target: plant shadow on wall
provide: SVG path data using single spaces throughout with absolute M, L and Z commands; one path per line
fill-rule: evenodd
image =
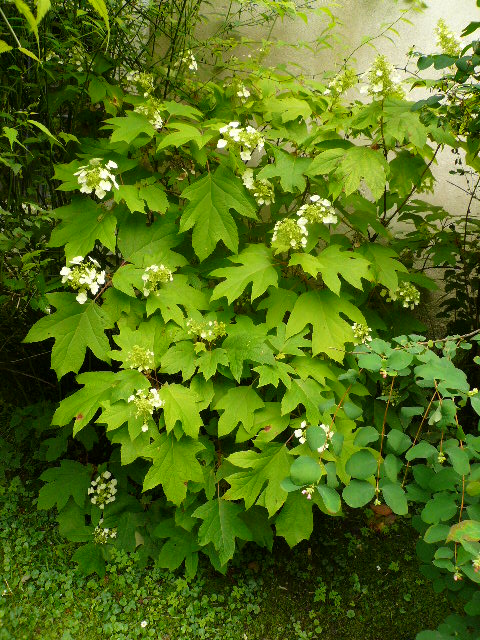
M 84 439 L 88 456 L 67 456 L 43 473 L 38 508 L 58 510 L 59 530 L 68 540 L 85 543 L 72 555 L 82 572 L 105 576 L 107 564 L 120 551 L 135 552 L 139 564 L 174 570 L 182 566 L 191 580 L 202 560 L 225 574 L 238 546 L 250 542 L 272 550 L 274 532 L 292 547 L 311 536 L 315 512 L 341 516 L 346 508 L 383 507 L 402 517 L 411 505 L 414 525 L 424 539 L 417 551 L 437 591 L 446 590 L 466 602 L 464 640 L 478 631 L 480 544 L 480 514 L 478 510 L 479 394 L 453 359 L 478 347 L 476 330 L 434 341 L 420 334 L 424 327 L 410 313 L 421 301 L 421 289 L 435 289 L 426 267 L 451 264 L 468 278 L 466 255 L 473 217 L 466 215 L 463 246 L 447 232 L 443 214 L 415 196 L 435 187 L 431 168 L 441 148 L 465 146 L 468 171 L 477 171 L 479 139 L 448 115 L 453 103 L 436 96 L 410 102 L 393 66 L 380 54 L 361 79 L 366 100 L 347 102 L 343 94 L 359 83 L 355 70 L 345 67 L 329 81 L 315 81 L 255 65 L 240 81 L 233 68 L 222 83 L 196 81 L 195 55 L 182 44 L 182 91 L 165 94 L 165 76 L 134 69 L 90 100 L 102 103 L 93 137 L 81 129 L 55 167 L 53 179 L 62 198 L 48 214 L 56 223 L 47 242 L 65 253 L 65 261 L 44 292 L 46 314 L 28 331 L 27 343 L 53 339 L 51 363 L 59 379 L 76 373 L 79 389 L 62 400 L 51 421 L 63 433 Z M 429 57 L 453 72 L 442 80 L 448 98 L 475 79 L 479 60 L 475 41 L 460 52 Z M 414 223 L 408 241 L 425 263 L 419 268 L 391 228 L 400 219 Z M 451 638 L 456 623 L 448 622 L 437 632 L 422 632 L 418 639 Z M 446 233 L 451 252 L 440 252 Z

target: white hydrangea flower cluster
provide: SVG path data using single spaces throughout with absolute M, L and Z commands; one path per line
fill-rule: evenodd
M 140 372 L 149 372 L 155 368 L 154 361 L 154 354 L 152 351 L 138 345 L 134 345 L 128 354 L 127 361 L 131 369 L 135 369 Z
M 151 388 L 147 391 L 139 389 L 135 395 L 131 395 L 128 399 L 128 403 L 134 402 L 136 409 L 136 417 L 142 417 L 143 419 L 142 432 L 148 432 L 148 421 L 153 415 L 154 410 L 159 409 L 164 406 L 164 401 L 160 398 L 158 390 L 155 388 Z
M 226 334 L 226 330 L 225 323 L 214 320 L 198 322 L 191 318 L 189 318 L 186 322 L 187 331 L 190 336 L 194 336 L 200 339 L 208 342 L 212 342 Z
M 111 191 L 112 187 L 119 188 L 114 174 L 109 170 L 118 168 L 117 164 L 111 160 L 104 165 L 102 163 L 102 159 L 98 158 L 91 158 L 88 165 L 82 166 L 74 174 L 77 178 L 79 184 L 81 185 L 80 192 L 90 194 L 93 190 L 98 198 L 103 199 L 107 192 Z
M 310 203 L 302 205 L 298 210 L 296 215 L 299 216 L 298 224 L 312 223 L 335 224 L 339 221 L 331 202 L 327 199 L 321 199 L 319 195 L 312 195 L 310 198 Z
M 389 97 L 400 98 L 404 98 L 404 92 L 401 86 L 401 78 L 396 72 L 393 66 L 384 55 L 378 55 L 375 59 L 372 65 L 365 75 L 368 81 L 368 85 L 364 86 L 360 89 L 360 93 L 368 94 L 375 100 L 382 100 Z
M 157 293 L 162 284 L 173 281 L 173 274 L 171 270 L 163 264 L 159 265 L 153 264 L 145 269 L 142 279 L 144 283 L 143 292 L 146 298 L 152 293 Z
M 372 341 L 371 332 L 371 328 L 364 324 L 360 323 L 353 323 L 352 327 L 354 338 L 354 344 L 358 345 L 361 344 L 366 344 Z
M 80 304 L 84 304 L 88 300 L 87 291 L 88 289 L 93 295 L 97 294 L 100 288 L 105 282 L 105 271 L 100 269 L 100 264 L 93 257 L 88 257 L 89 263 L 84 262 L 84 257 L 78 256 L 69 261 L 72 267 L 66 266 L 61 269 L 60 274 L 62 277 L 62 283 L 68 282 L 69 286 L 74 290 L 78 291 L 76 299 Z
M 92 481 L 87 493 L 90 497 L 91 503 L 103 510 L 105 505 L 115 501 L 115 497 L 117 492 L 117 481 L 109 471 L 105 471 Z
M 276 252 L 285 251 L 289 250 L 291 248 L 296 249 L 301 247 L 305 247 L 307 243 L 308 231 L 302 219 L 296 221 L 288 218 L 275 223 L 272 239 L 272 245 L 276 250 Z
M 388 302 L 397 301 L 401 302 L 404 308 L 409 308 L 412 310 L 420 303 L 420 292 L 414 285 L 409 282 L 402 282 L 394 293 L 390 293 L 386 290 L 381 291 L 381 295 L 385 297 Z
M 324 92 L 324 95 L 329 95 L 331 94 L 336 97 L 344 93 L 358 83 L 358 78 L 356 72 L 351 68 L 347 68 L 338 74 L 329 82 L 328 87 Z
M 446 23 L 443 19 L 440 18 L 435 29 L 435 33 L 437 37 L 437 44 L 442 52 L 446 55 L 454 57 L 459 57 L 461 54 L 461 48 L 452 31 L 448 27 Z
M 117 537 L 117 528 L 110 529 L 108 528 L 104 528 L 101 526 L 103 522 L 103 516 L 99 522 L 98 526 L 95 527 L 93 534 L 94 542 L 97 544 L 108 544 L 109 540 L 113 539 Z
M 144 97 L 149 97 L 153 93 L 155 88 L 154 83 L 154 78 L 153 74 L 142 72 L 130 71 L 126 76 L 127 82 L 132 83 L 128 87 L 128 91 L 132 93 L 138 93 L 139 89 L 142 92 Z
M 321 453 L 329 448 L 329 443 L 334 433 L 332 429 L 329 426 L 322 423 L 319 425 L 321 429 L 323 429 L 326 435 L 326 439 L 325 444 L 317 448 L 317 453 Z M 298 440 L 300 445 L 306 443 L 306 433 L 307 423 L 305 420 L 301 422 L 300 427 L 294 431 L 294 435 Z
M 235 147 L 240 147 L 240 156 L 242 160 L 246 161 L 250 160 L 255 149 L 262 150 L 264 147 L 265 140 L 261 133 L 253 127 L 249 125 L 244 128 L 240 128 L 240 123 L 236 121 L 232 121 L 218 130 L 225 137 L 219 140 L 217 144 L 218 149 L 224 148 L 231 144 Z
M 247 168 L 244 172 L 242 177 L 243 183 L 248 190 L 252 192 L 258 205 L 270 205 L 275 201 L 274 192 L 274 188 L 268 179 L 254 180 L 253 169 Z
M 183 63 L 187 65 L 189 70 L 196 72 L 198 70 L 198 66 L 197 62 L 193 53 L 189 48 L 185 53 L 183 57 L 181 59 L 181 63 Z
M 242 102 L 245 103 L 247 100 L 251 95 L 251 94 L 247 87 L 242 83 L 240 83 L 238 87 L 236 94 L 239 98 L 240 97 Z
M 161 130 L 163 126 L 164 122 L 161 113 L 162 109 L 161 108 L 162 104 L 161 101 L 151 96 L 145 104 L 138 105 L 134 107 L 134 112 L 139 113 L 145 116 L 153 127 L 157 130 Z

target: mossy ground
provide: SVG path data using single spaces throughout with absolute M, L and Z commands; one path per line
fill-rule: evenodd
M 194 580 L 187 582 L 180 573 L 174 574 L 152 568 L 139 569 L 128 555 L 118 555 L 108 568 L 105 578 L 78 576 L 70 559 L 75 545 L 66 543 L 57 535 L 54 513 L 37 512 L 35 507 L 36 483 L 17 478 L 1 484 L 1 578 L 3 595 L 0 600 L 0 640 L 83 640 L 151 638 L 162 640 L 193 640 L 200 638 L 231 640 L 299 640 L 319 638 L 323 640 L 413 640 L 418 630 L 435 627 L 452 609 L 444 594 L 435 594 L 430 585 L 419 573 L 415 552 L 416 535 L 407 520 L 398 520 L 380 533 L 369 528 L 366 512 L 354 512 L 342 518 L 319 517 L 312 540 L 292 550 L 278 541 L 271 555 L 248 544 L 237 556 L 226 576 L 217 575 L 205 563 Z

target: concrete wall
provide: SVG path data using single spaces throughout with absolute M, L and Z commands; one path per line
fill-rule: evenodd
M 397 68 L 404 68 L 407 61 L 406 53 L 411 49 L 422 52 L 431 53 L 437 51 L 434 29 L 439 19 L 443 18 L 457 37 L 470 21 L 480 20 L 480 10 L 476 5 L 476 0 L 426 0 L 428 8 L 419 14 L 411 10 L 403 16 L 413 23 L 409 25 L 399 19 L 407 5 L 400 0 L 336 0 L 337 7 L 327 0 L 316 0 L 315 7 L 329 7 L 343 24 L 334 30 L 339 37 L 339 42 L 332 41 L 333 48 L 318 49 L 314 54 L 306 48 L 293 48 L 285 45 L 274 49 L 265 60 L 266 64 L 293 63 L 299 66 L 304 74 L 311 77 L 321 77 L 326 72 L 335 72 L 335 64 L 341 64 L 346 57 L 361 44 L 363 37 L 379 35 L 387 26 L 398 19 L 394 27 L 399 34 L 388 33 L 390 39 L 383 37 L 373 40 L 372 46 L 364 45 L 354 55 L 355 66 L 358 72 L 366 71 L 377 53 L 385 53 Z M 425 199 L 444 206 L 451 213 L 460 215 L 465 212 L 468 198 L 460 189 L 450 185 L 449 180 L 465 188 L 465 180 L 449 174 L 452 164 L 451 152 L 445 152 L 438 156 L 438 161 L 432 170 L 437 179 L 434 197 L 425 195 Z M 326 17 L 309 14 L 308 25 L 301 20 L 278 20 L 270 36 L 271 40 L 297 45 L 301 42 L 313 43 L 327 24 Z M 242 35 L 260 42 L 267 37 L 268 26 L 245 29 Z M 203 37 L 216 30 L 218 18 L 211 16 L 202 29 Z M 411 97 L 417 99 L 421 96 L 417 90 Z M 218 11 L 221 3 L 217 0 L 214 11 Z M 425 72 L 425 77 L 432 73 L 431 69 Z M 415 63 L 411 63 L 411 69 L 417 68 Z M 410 74 L 404 73 L 406 79 Z

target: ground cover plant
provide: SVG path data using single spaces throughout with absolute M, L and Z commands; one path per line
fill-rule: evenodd
M 158 73 L 132 69 L 111 78 L 113 89 L 87 91 L 95 114 L 94 136 L 86 126 L 68 139 L 68 149 L 50 163 L 58 197 L 42 191 L 52 232 L 45 232 L 57 264 L 41 294 L 45 315 L 28 331 L 27 344 L 52 339 L 51 366 L 67 388 L 78 385 L 55 409 L 43 456 L 55 465 L 42 472 L 38 509 L 56 509 L 60 535 L 82 544 L 72 555 L 82 573 L 103 578 L 120 553 L 132 554 L 140 569 L 154 561 L 157 569 L 182 570 L 191 581 L 207 560 L 219 573 L 226 573 L 237 549 L 251 542 L 272 551 L 275 535 L 292 547 L 310 538 L 318 513 L 340 519 L 346 511 L 370 506 L 378 513 L 413 516 L 412 523 L 423 539 L 417 548 L 423 571 L 439 592 L 447 590 L 467 605 L 462 638 L 474 637 L 479 609 L 480 525 L 478 477 L 480 395 L 461 367 L 471 350 L 470 368 L 478 367 L 478 314 L 463 333 L 431 341 L 411 311 L 420 304 L 422 292 L 436 288 L 426 269 L 449 264 L 462 274 L 460 286 L 467 299 L 476 285 L 473 204 L 477 187 L 473 189 L 459 250 L 457 233 L 446 233 L 448 214 L 419 198 L 435 187 L 432 166 L 441 149 L 465 147 L 465 163 L 472 175 L 478 170 L 478 144 L 473 114 L 479 57 L 475 40 L 461 50 L 443 24 L 439 26 L 441 54 L 417 56 L 419 69 L 449 69 L 442 81 L 414 81 L 445 92 L 414 103 L 390 62 L 380 54 L 362 75 L 347 66 L 320 82 L 254 63 L 225 69 L 222 81 L 198 79 L 198 64 L 185 31 L 180 54 Z M 458 628 L 457 618 L 434 632 L 419 633 L 419 639 L 449 638 Z M 412 224 L 406 238 L 393 230 L 398 220 Z M 345 93 L 360 88 L 365 100 L 347 100 Z M 108 34 L 111 23 L 99 10 Z M 73 434 L 80 449 L 68 445 Z M 6 133 L 11 148 L 17 137 Z M 473 96 L 465 109 L 464 93 Z

